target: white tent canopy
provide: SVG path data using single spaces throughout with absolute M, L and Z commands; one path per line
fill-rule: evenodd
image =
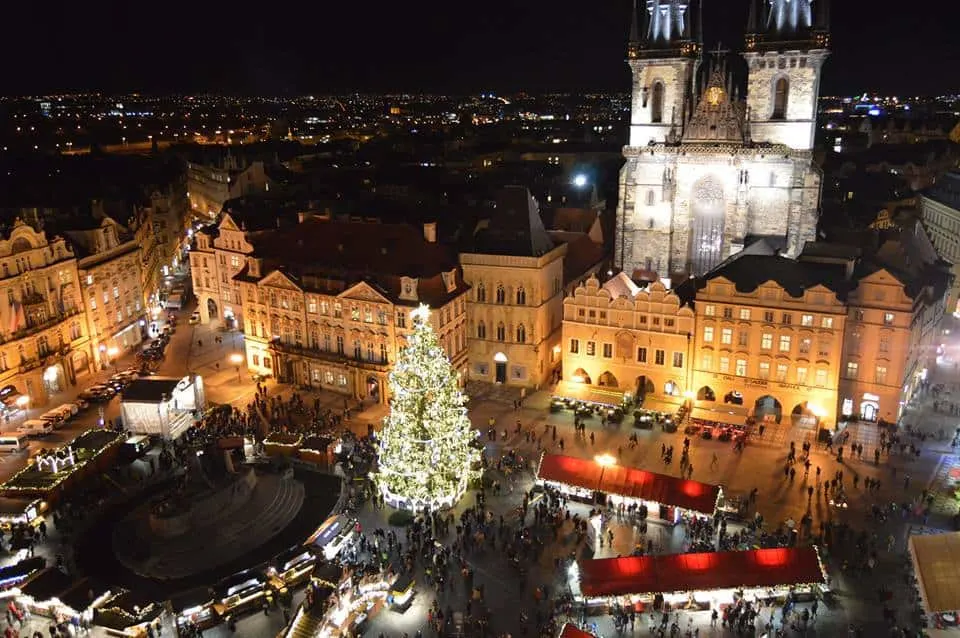
M 179 379 L 166 377 L 148 377 L 137 379 L 123 391 L 121 399 L 121 410 L 124 426 L 132 433 L 159 436 L 171 440 L 178 438 L 194 423 L 195 417 L 205 406 L 205 402 L 202 377 L 198 375 L 190 375 Z

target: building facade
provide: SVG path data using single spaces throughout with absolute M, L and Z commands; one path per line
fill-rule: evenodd
M 453 257 L 428 234 L 423 236 L 405 224 L 344 223 L 318 219 L 307 219 L 289 230 L 260 231 L 247 237 L 252 249 L 239 273 L 234 276 L 243 299 L 247 366 L 252 372 L 287 382 L 327 389 L 361 400 L 384 403 L 389 399 L 388 373 L 411 328 L 410 312 L 423 303 L 431 308 L 431 322 L 448 357 L 465 381 L 467 372 L 467 286 Z
M 698 3 L 686 0 L 646 0 L 635 17 L 627 56 L 633 77 L 630 137 L 625 147 L 616 224 L 615 263 L 628 274 L 641 273 L 646 278 L 705 273 L 758 237 L 774 242 L 788 255 L 798 255 L 806 242 L 815 239 L 821 178 L 813 163 L 812 152 L 821 69 L 828 54 L 827 16 L 822 11 L 814 21 L 810 1 L 771 0 L 751 9 L 747 40 L 748 96 L 742 100 L 720 52 L 709 66 L 702 64 L 702 25 L 697 23 Z
M 81 292 L 89 332 L 91 357 L 97 369 L 106 369 L 121 356 L 141 343 L 147 327 L 147 306 L 142 284 L 142 256 L 136 238 L 110 217 L 105 217 L 93 228 L 65 231 L 78 257 L 77 266 Z
M 697 283 L 695 346 L 692 388 L 699 402 L 740 405 L 758 422 L 814 428 L 818 418 L 823 423 L 836 424 L 841 355 L 848 309 L 843 300 L 848 285 L 842 267 L 830 269 L 810 268 L 800 262 L 785 257 L 743 254 L 709 273 Z
M 233 279 L 247 263 L 247 257 L 254 249 L 246 239 L 247 233 L 228 213 L 224 213 L 216 226 L 198 230 L 189 256 L 194 289 L 202 323 L 220 320 L 231 326 L 243 327 L 243 300 L 239 283 Z
M 265 192 L 269 190 L 269 181 L 263 161 L 254 161 L 246 165 L 233 155 L 228 155 L 223 162 L 210 163 L 202 162 L 187 162 L 187 168 L 189 203 L 194 211 L 213 219 L 223 210 L 224 202 L 248 194 Z
M 71 248 L 62 237 L 50 237 L 18 220 L 0 242 L 0 320 L 0 386 L 13 385 L 19 392 L 28 397 L 30 407 L 37 407 L 47 404 L 51 398 L 77 383 L 77 377 L 89 372 L 92 364 L 89 348 L 88 330 L 81 300 L 76 257 Z
M 946 303 L 947 311 L 956 316 L 960 316 L 960 259 L 960 172 L 953 171 L 943 175 L 934 187 L 920 196 L 919 201 L 923 223 L 939 255 L 952 264 L 954 278 Z
M 692 336 L 695 329 L 695 316 L 693 310 L 659 282 L 652 283 L 646 291 L 638 288 L 623 272 L 601 285 L 594 275 L 563 300 L 563 321 L 562 342 L 566 382 L 574 384 L 593 385 L 626 393 L 636 397 L 663 395 L 667 397 L 681 397 L 691 389 Z

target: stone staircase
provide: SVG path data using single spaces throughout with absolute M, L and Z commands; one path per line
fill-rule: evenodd
M 308 611 L 303 607 L 287 630 L 282 634 L 283 638 L 313 638 L 318 635 L 320 629 L 323 624 L 323 619 L 322 615 L 312 613 Z

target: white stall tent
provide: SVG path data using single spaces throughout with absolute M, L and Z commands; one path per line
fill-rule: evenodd
M 195 422 L 196 418 L 205 408 L 203 381 L 201 375 L 190 375 L 182 378 L 156 377 L 147 377 L 138 379 L 125 388 L 121 396 L 121 413 L 124 425 L 131 433 L 164 437 L 169 440 L 177 439 Z

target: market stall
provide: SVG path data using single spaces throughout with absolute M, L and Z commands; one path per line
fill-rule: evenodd
M 37 526 L 42 519 L 42 515 L 46 508 L 42 500 L 33 498 L 16 498 L 0 497 L 0 529 L 8 530 L 19 525 Z
M 599 492 L 615 504 L 644 505 L 652 515 L 671 522 L 677 522 L 684 511 L 704 515 L 713 516 L 722 493 L 720 486 L 658 474 L 635 468 L 626 467 L 594 460 L 554 454 L 543 454 L 537 472 L 537 483 L 554 488 L 568 496 L 592 502 Z
M 220 620 L 213 608 L 214 604 L 213 592 L 207 587 L 200 587 L 177 594 L 170 599 L 170 606 L 175 616 L 177 630 L 184 635 L 190 635 L 188 631 L 195 630 L 201 631 L 216 625 Z
M 26 558 L 14 564 L 0 568 L 0 590 L 4 590 L 22 585 L 42 572 L 46 566 L 46 559 L 41 556 L 35 556 L 30 558 Z
M 268 575 L 278 578 L 288 587 L 294 587 L 303 583 L 308 580 L 316 562 L 316 556 L 309 547 L 298 545 L 279 554 L 275 557 L 268 571 Z
M 728 425 L 742 427 L 746 424 L 748 417 L 748 411 L 745 407 L 732 404 L 719 404 L 703 401 L 697 401 L 691 411 L 691 419 L 718 423 L 722 425 Z
M 577 401 L 611 407 L 619 407 L 631 399 L 631 395 L 616 388 L 595 386 L 585 383 L 580 383 L 569 381 L 559 381 L 553 393 L 554 399 Z
M 388 571 L 373 571 L 363 572 L 344 569 L 335 590 L 326 601 L 326 607 L 320 631 L 316 635 L 322 638 L 330 638 L 362 635 L 370 618 L 380 611 L 386 603 L 391 586 L 395 579 L 395 575 Z M 333 581 L 320 577 L 316 571 L 313 579 L 326 585 L 333 584 Z
M 157 377 L 146 377 L 136 379 L 121 392 L 121 414 L 124 425 L 131 433 L 160 436 L 168 440 L 176 440 L 195 422 L 196 416 L 203 412 L 205 405 L 205 396 L 202 376 L 192 374 L 181 378 Z
M 357 526 L 357 521 L 345 515 L 341 514 L 329 517 L 307 540 L 304 545 L 322 553 L 326 560 L 332 560 L 337 557 L 342 550 L 350 545 L 358 537 Z
M 605 613 L 608 605 L 614 603 L 641 609 L 649 605 L 664 605 L 672 609 L 719 609 L 741 598 L 748 600 L 783 598 L 789 591 L 800 595 L 813 593 L 826 588 L 827 579 L 816 547 L 777 548 L 735 552 L 717 552 L 586 560 L 571 564 L 568 575 L 570 587 L 575 600 L 584 604 L 588 612 Z
M 923 608 L 928 613 L 934 615 L 934 625 L 949 625 L 958 623 L 957 610 L 960 610 L 960 588 L 957 583 L 957 566 L 960 559 L 960 532 L 914 535 L 909 538 L 908 545 L 919 588 Z
M 70 589 L 75 580 L 59 569 L 51 567 L 43 570 L 18 588 L 16 599 L 18 603 L 29 609 L 31 613 L 55 619 L 74 616 L 78 612 L 68 608 L 60 601 L 59 596 Z
M 595 638 L 597 637 L 593 634 L 582 630 L 570 623 L 566 623 L 561 629 L 558 638 Z
M 105 583 L 91 578 L 83 578 L 74 582 L 72 586 L 58 597 L 61 603 L 68 609 L 75 613 L 88 622 L 92 622 L 95 610 L 108 600 L 112 594 L 111 587 Z
M 93 618 L 93 623 L 108 630 L 108 635 L 119 636 L 144 637 L 148 635 L 147 627 L 163 617 L 166 613 L 163 605 L 142 594 L 137 594 L 128 590 L 121 589 L 113 593 L 100 605 L 94 609 Z
M 233 575 L 222 580 L 213 588 L 214 598 L 213 608 L 218 617 L 225 618 L 238 615 L 260 609 L 264 603 L 267 592 L 268 577 L 256 569 L 250 569 Z
M 277 431 L 271 433 L 264 441 L 264 451 L 268 456 L 295 457 L 297 454 L 303 439 L 302 435 L 298 434 L 290 434 Z

